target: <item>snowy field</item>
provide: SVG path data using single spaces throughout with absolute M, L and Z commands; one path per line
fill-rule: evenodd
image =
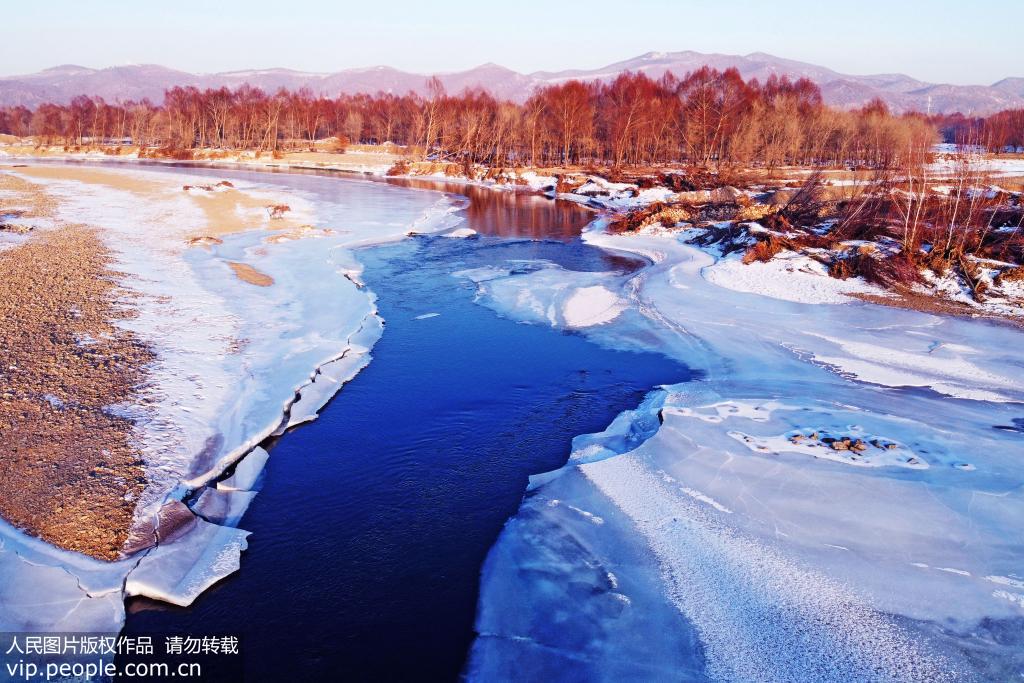
M 555 681 L 574 671 L 586 680 L 903 681 L 1017 680 L 1024 669 L 1024 387 L 1024 337 L 1017 328 L 856 302 L 837 286 L 858 287 L 784 261 L 739 269 L 668 234 L 607 235 L 599 221 L 584 237 L 591 244 L 648 257 L 654 264 L 632 276 L 566 272 L 545 263 L 475 274 L 479 302 L 517 320 L 577 330 L 608 346 L 660 349 L 702 373 L 697 381 L 658 388 L 635 410 L 623 414 L 602 433 L 578 436 L 565 468 L 534 477 L 519 514 L 510 521 L 485 565 L 476 640 L 468 670 L 473 680 L 495 680 L 520 672 Z M 582 297 L 603 315 L 572 316 Z

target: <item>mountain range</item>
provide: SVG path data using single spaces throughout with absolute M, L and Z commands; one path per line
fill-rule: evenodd
M 449 92 L 459 92 L 468 87 L 483 87 L 498 97 L 524 101 L 536 87 L 571 79 L 607 81 L 626 71 L 641 71 L 656 79 L 667 71 L 681 76 L 704 65 L 720 69 L 736 67 L 744 78 L 764 80 L 773 74 L 808 78 L 820 86 L 826 103 L 852 109 L 879 96 L 895 111 L 915 110 L 936 113 L 960 112 L 982 114 L 1004 109 L 1024 107 L 1024 77 L 1006 78 L 991 85 L 958 85 L 927 83 L 902 74 L 848 75 L 820 66 L 759 53 L 732 55 L 685 52 L 653 52 L 593 70 L 540 71 L 524 75 L 491 62 L 465 71 L 436 74 Z M 33 74 L 0 78 L 0 105 L 34 106 L 44 102 L 65 103 L 78 94 L 96 95 L 110 101 L 148 98 L 156 103 L 162 100 L 164 90 L 173 86 L 236 87 L 247 83 L 271 92 L 281 87 L 292 89 L 307 87 L 317 94 L 332 96 L 362 92 L 424 92 L 429 75 L 406 72 L 386 66 L 351 69 L 330 73 L 305 72 L 286 69 L 271 69 L 195 74 L 155 65 L 134 65 L 95 69 L 65 64 Z

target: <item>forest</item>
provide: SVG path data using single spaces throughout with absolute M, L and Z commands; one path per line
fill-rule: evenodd
M 852 111 L 825 106 L 819 88 L 809 80 L 773 76 L 763 83 L 744 80 L 735 68 L 721 71 L 705 67 L 680 78 L 667 74 L 656 81 L 641 73 L 626 73 L 607 83 L 572 81 L 541 87 L 524 103 L 499 100 L 481 88 L 450 95 L 436 78 L 427 82 L 427 95 L 382 93 L 323 97 L 308 90 L 267 92 L 248 86 L 201 90 L 189 86 L 167 89 L 162 105 L 148 101 L 108 103 L 97 97 L 79 96 L 66 105 L 44 104 L 33 110 L 20 106 L 0 109 L 0 132 L 22 137 L 35 136 L 38 145 L 116 148 L 129 145 L 152 150 L 156 154 L 186 159 L 194 149 L 254 150 L 266 154 L 314 147 L 316 141 L 331 140 L 335 152 L 352 143 L 394 143 L 421 157 L 496 167 L 601 165 L 613 168 L 657 164 L 683 164 L 697 166 L 757 165 L 770 168 L 787 164 L 878 169 L 907 167 L 921 161 L 939 139 L 974 142 L 994 150 L 1024 146 L 1024 110 L 1006 111 L 982 119 L 957 116 L 930 117 L 917 113 L 894 114 L 880 99 Z

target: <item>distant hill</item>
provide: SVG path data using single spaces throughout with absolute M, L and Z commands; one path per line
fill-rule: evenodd
M 690 51 L 661 53 L 653 52 L 595 69 L 521 74 L 496 64 L 486 64 L 466 71 L 436 74 L 449 92 L 459 92 L 466 88 L 484 87 L 499 97 L 522 101 L 538 86 L 570 80 L 609 80 L 626 71 L 640 71 L 656 78 L 669 71 L 680 76 L 706 65 L 720 69 L 735 67 L 746 78 L 764 80 L 773 74 L 809 78 L 820 86 L 827 103 L 850 109 L 879 96 L 897 111 L 916 110 L 937 113 L 959 112 L 981 114 L 1007 108 L 1024 107 L 1024 77 L 1009 77 L 989 86 L 966 86 L 927 83 L 899 73 L 862 76 L 846 75 L 821 66 L 758 53 L 743 55 L 707 54 Z M 36 105 L 48 101 L 65 103 L 78 94 L 96 95 L 111 101 L 148 98 L 156 103 L 162 100 L 164 90 L 175 85 L 204 87 L 236 87 L 246 83 L 265 90 L 309 88 L 315 93 L 331 96 L 361 92 L 423 92 L 429 75 L 412 73 L 385 66 L 343 70 L 335 73 L 317 73 L 280 69 L 251 70 L 208 74 L 193 74 L 155 65 L 136 65 L 94 69 L 72 65 L 63 65 L 28 75 L 0 78 L 0 105 Z

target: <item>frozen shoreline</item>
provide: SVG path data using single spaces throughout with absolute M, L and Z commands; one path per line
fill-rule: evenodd
M 195 175 L 134 168 L 106 169 L 100 174 L 131 177 L 133 186 L 119 189 L 113 180 L 91 183 L 73 179 L 34 178 L 62 199 L 60 219 L 99 226 L 113 251 L 139 314 L 121 322 L 154 347 L 158 355 L 142 405 L 115 407 L 138 420 L 137 437 L 143 449 L 148 482 L 126 559 L 108 564 L 47 545 L 7 525 L 0 526 L 0 573 L 9 579 L 2 590 L 5 630 L 119 631 L 124 619 L 123 599 L 138 594 L 186 606 L 207 587 L 236 569 L 249 532 L 234 527 L 251 499 L 264 452 L 257 446 L 270 436 L 311 419 L 370 359 L 370 350 L 384 329 L 372 294 L 362 287 L 354 248 L 450 228 L 457 220 L 455 203 L 420 192 L 363 183 L 343 186 L 358 196 L 376 197 L 362 214 L 351 212 L 342 189 L 340 202 L 295 188 L 236 181 L 240 192 L 270 202 L 286 201 L 310 228 L 275 231 L 239 198 L 233 209 L 241 221 L 264 227 L 190 245 L 189 235 L 216 229 L 203 214 L 205 197 L 193 200 L 180 186 L 197 181 Z M 273 287 L 256 287 L 238 278 L 226 263 L 245 263 L 272 278 Z M 235 472 L 225 483 L 215 481 L 233 467 Z
M 771 297 L 719 285 L 709 276 L 716 258 L 666 233 L 609 236 L 598 221 L 583 238 L 602 248 L 649 257 L 653 264 L 627 279 L 608 274 L 601 283 L 629 303 L 620 318 L 580 329 L 593 340 L 610 346 L 658 348 L 704 374 L 702 379 L 654 390 L 641 407 L 623 414 L 603 433 L 577 437 L 567 466 L 532 478 L 529 494 L 497 543 L 483 573 L 476 642 L 467 669 L 471 679 L 489 680 L 509 658 L 542 677 L 573 669 L 598 676 L 644 675 L 644 662 L 671 655 L 673 644 L 658 633 L 642 644 L 630 638 L 632 618 L 601 606 L 601 581 L 568 605 L 525 577 L 507 558 L 550 576 L 569 576 L 574 561 L 564 551 L 526 541 L 542 535 L 567 536 L 564 547 L 587 547 L 590 564 L 630 566 L 635 540 L 576 525 L 566 508 L 600 520 L 625 514 L 630 535 L 640 535 L 656 571 L 623 568 L 638 595 L 664 594 L 667 606 L 646 608 L 648 619 L 669 621 L 668 608 L 684 618 L 700 643 L 677 676 L 689 680 L 869 680 L 879 671 L 885 680 L 1001 680 L 1022 665 L 1023 643 L 1009 635 L 1022 625 L 1024 478 L 1017 427 L 1024 393 L 1012 376 L 1023 364 L 1020 332 L 1002 325 L 859 303 L 812 303 L 816 297 Z M 497 272 L 479 280 L 480 301 L 509 318 L 566 327 L 563 289 L 579 286 L 580 275 L 547 268 L 525 273 Z M 583 645 L 566 631 L 574 619 L 589 625 L 593 640 Z
M 463 274 L 479 283 L 481 301 L 511 318 L 580 331 L 609 346 L 655 346 L 704 373 L 703 380 L 655 390 L 643 405 L 620 416 L 605 433 L 579 436 L 565 469 L 533 478 L 532 493 L 493 551 L 484 575 L 478 642 L 468 671 L 477 678 L 512 660 L 538 675 L 551 674 L 550 664 L 586 661 L 595 675 L 637 673 L 697 679 L 751 676 L 773 681 L 824 663 L 831 675 L 856 680 L 865 667 L 879 667 L 896 680 L 970 671 L 968 653 L 983 647 L 965 634 L 984 617 L 998 625 L 1021 616 L 1024 582 L 1019 575 L 1022 472 L 1014 461 L 1021 387 L 1008 379 L 1020 365 L 1019 332 L 987 324 L 856 303 L 818 304 L 720 288 L 704 275 L 715 259 L 671 235 L 608 236 L 598 221 L 584 239 L 611 251 L 642 255 L 654 263 L 629 277 L 568 271 L 542 263 Z M 71 565 L 89 600 L 63 576 L 66 614 L 101 624 L 122 603 L 122 590 L 111 577 L 80 557 Z M 237 520 L 251 496 L 252 476 L 240 483 L 205 489 L 202 515 Z M 200 520 L 191 533 L 228 552 L 205 559 L 227 573 L 235 569 L 246 533 Z M 552 598 L 500 560 L 506 555 L 595 590 Z M 340 358 L 306 387 L 324 402 L 361 361 L 359 355 Z M 810 432 L 880 441 L 862 454 L 794 438 Z M 680 615 L 691 630 L 638 636 L 629 605 L 644 605 L 646 622 L 677 629 Z M 221 258 L 238 258 L 264 247 L 255 233 L 217 248 Z M 586 651 L 546 618 L 555 609 L 567 610 L 563 627 L 592 629 Z M 131 588 L 159 593 L 169 578 L 149 569 Z M 353 285 L 360 283 L 358 262 L 342 257 L 333 266 Z M 10 545 L 30 562 L 46 564 L 44 549 Z M 994 652 L 993 667 L 1012 661 L 1013 645 Z M 855 643 L 854 625 L 868 629 L 867 645 Z M 256 258 L 259 269 L 287 282 L 281 272 Z M 542 557 L 527 539 L 549 538 Z M 215 575 L 182 586 L 194 592 Z M 579 572 L 578 562 L 610 572 Z M 661 670 L 644 669 L 653 661 L 672 662 Z M 817 624 L 807 638 L 800 626 L 809 620 Z

